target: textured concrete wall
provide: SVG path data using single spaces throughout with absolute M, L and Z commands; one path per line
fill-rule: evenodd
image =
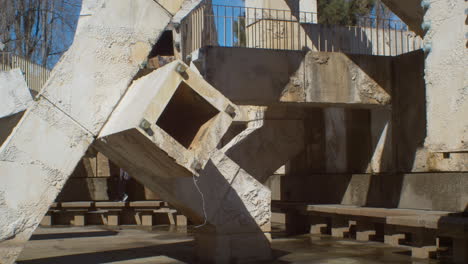
M 258 50 L 242 48 L 207 47 L 201 51 L 200 58 L 201 71 L 205 78 L 209 82 L 231 100 L 237 104 L 270 105 L 282 103 L 302 103 L 309 105 L 332 106 L 378 106 L 390 104 L 391 78 L 391 58 L 385 57 L 374 57 L 362 55 L 347 55 L 339 53 L 330 53 L 291 51 Z
M 397 161 L 396 170 L 400 172 L 438 172 L 436 171 L 457 172 L 468 171 L 468 153 L 453 153 L 447 154 L 431 152 L 430 148 L 424 144 L 429 131 L 428 120 L 435 118 L 441 114 L 437 113 L 431 113 L 426 102 L 426 97 L 429 92 L 426 88 L 426 84 L 424 80 L 424 55 L 422 51 L 419 51 L 397 57 L 393 61 L 394 82 L 392 112 L 393 110 L 392 119 L 394 137 L 393 138 L 395 153 Z M 451 137 L 451 133 L 440 134 L 441 140 Z M 463 123 L 466 118 L 462 118 L 451 122 Z
M 427 55 L 425 72 L 427 109 L 428 135 L 425 143 L 431 152 L 451 152 L 468 151 L 468 121 L 467 117 L 468 109 L 468 58 L 466 33 L 468 32 L 466 25 L 468 2 L 464 1 L 448 0 L 446 1 L 430 1 L 430 6 L 424 17 L 425 22 L 430 23 L 430 27 L 425 37 L 425 43 L 432 48 Z
M 468 197 L 468 173 L 413 173 L 409 174 L 371 175 L 367 174 L 311 174 L 298 177 L 287 175 L 281 178 L 282 199 L 293 201 L 305 201 L 318 204 L 341 204 L 363 206 L 394 208 L 421 209 L 449 211 L 467 211 Z

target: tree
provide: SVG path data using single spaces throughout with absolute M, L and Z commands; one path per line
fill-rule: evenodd
M 5 50 L 47 67 L 51 68 L 60 57 L 68 48 L 72 42 L 81 6 L 81 0 L 0 0 L 0 42 L 5 43 Z
M 247 46 L 246 45 L 246 22 L 245 13 L 237 17 L 237 20 L 234 20 L 232 25 L 233 29 L 232 28 L 234 35 L 234 46 L 243 47 Z
M 318 0 L 318 8 L 319 22 L 320 24 L 343 25 L 356 25 L 358 21 L 360 16 L 369 15 L 374 7 L 374 0 Z

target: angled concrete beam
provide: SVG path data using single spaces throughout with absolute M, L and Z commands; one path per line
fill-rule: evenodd
M 0 263 L 13 263 L 20 251 L 35 229 L 71 173 L 107 120 L 146 58 L 160 35 L 170 21 L 170 15 L 158 4 L 151 0 L 123 0 L 121 1 L 105 1 L 100 9 L 84 23 L 72 46 L 54 69 L 37 102 L 28 109 L 14 131 L 0 149 L 0 230 Z
M 403 1 L 399 0 L 383 0 L 384 4 L 402 20 L 409 26 L 409 28 L 420 36 L 424 36 L 424 31 L 421 26 L 423 22 L 424 11 L 421 5 L 421 0 L 407 0 Z

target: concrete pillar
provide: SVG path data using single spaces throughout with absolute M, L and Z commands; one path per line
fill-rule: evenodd
M 457 264 L 468 263 L 468 239 L 464 238 L 453 238 L 452 242 L 453 244 L 453 262 Z

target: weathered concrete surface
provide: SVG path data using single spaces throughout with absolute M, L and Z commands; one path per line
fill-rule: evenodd
M 170 15 L 158 4 L 153 1 L 140 0 L 124 2 L 104 1 L 103 6 L 95 12 L 82 27 L 82 31 L 77 35 L 72 46 L 52 72 L 51 79 L 46 85 L 41 94 L 96 136 L 111 113 L 145 60 L 154 43 L 170 21 Z M 88 103 L 90 107 L 83 107 L 84 102 Z
M 4 72 L 0 71 L 0 96 L 1 100 L 0 105 L 0 118 L 7 117 L 17 113 L 25 111 L 31 104 L 33 102 L 31 94 L 28 88 L 23 75 L 20 69 L 16 69 Z
M 313 204 L 337 204 L 363 206 L 392 208 L 417 209 L 458 212 L 467 211 L 468 195 L 468 173 L 416 173 L 377 175 L 363 174 L 311 174 L 306 177 L 298 177 L 288 174 L 282 177 L 281 188 L 281 198 L 290 201 L 307 201 Z
M 51 204 L 78 162 L 93 141 L 93 136 L 97 134 L 122 96 L 159 36 L 169 22 L 170 16 L 156 3 L 150 0 L 105 1 L 105 7 L 100 9 L 83 25 L 82 30 L 77 36 L 72 46 L 55 68 L 49 80 L 42 91 L 40 100 L 27 110 L 14 132 L 0 148 L 0 173 L 2 181 L 0 190 L 0 263 L 12 263 Z
M 360 55 L 348 55 L 336 53 L 260 50 L 236 48 L 208 47 L 200 51 L 201 67 L 200 71 L 209 82 L 227 97 L 237 104 L 272 105 L 283 103 L 299 103 L 304 106 L 337 106 L 350 107 L 355 106 L 364 107 L 381 106 L 390 104 L 391 82 L 391 58 Z
M 24 112 L 33 102 L 31 94 L 28 88 L 23 75 L 19 69 L 16 69 L 4 72 L 0 72 L 0 146 L 1 146 L 21 118 Z
M 236 106 L 226 99 L 198 75 L 180 61 L 175 61 L 134 82 L 124 98 L 109 120 L 99 136 L 98 147 L 104 146 L 105 153 L 114 152 L 124 154 L 135 153 L 128 156 L 125 168 L 133 167 L 132 171 L 150 171 L 158 177 L 173 177 L 198 175 L 198 171 L 203 169 L 214 150 L 228 128 L 236 114 Z M 176 72 L 181 68 L 185 68 L 183 73 Z M 142 125 L 146 121 L 146 126 Z
M 104 129 L 102 140 L 98 140 L 97 147 L 110 158 L 145 185 L 154 191 L 198 225 L 202 225 L 196 231 L 196 247 L 200 261 L 207 262 L 225 263 L 235 259 L 246 261 L 257 261 L 271 258 L 271 251 L 269 245 L 269 235 L 264 233 L 270 231 L 270 211 L 271 191 L 262 184 L 269 172 L 273 172 L 303 148 L 302 136 L 294 137 L 303 133 L 302 123 L 298 121 L 278 121 L 268 125 L 263 123 L 264 113 L 260 110 L 242 114 L 241 119 L 251 121 L 245 130 L 235 137 L 221 149 L 206 149 L 207 145 L 216 147 L 224 133 L 222 129 L 216 131 L 213 137 L 208 139 L 207 144 L 194 144 L 191 149 L 203 148 L 212 153 L 207 163 L 201 161 L 197 179 L 185 177 L 185 173 L 173 169 L 161 168 L 154 170 L 142 169 L 131 162 L 132 158 L 128 154 L 130 150 L 139 141 L 133 140 L 131 145 L 124 142 L 129 138 L 116 138 L 110 131 L 129 131 L 124 127 L 119 128 L 111 119 Z M 130 98 L 132 93 L 139 94 L 145 89 L 156 90 L 159 85 L 168 89 L 173 89 L 179 85 L 180 81 L 174 80 L 170 73 L 179 62 L 175 62 L 145 77 L 134 85 L 125 99 Z M 211 103 L 225 104 L 219 109 L 223 109 L 228 105 L 226 100 L 212 87 L 199 88 L 207 84 L 199 83 L 193 86 L 195 80 L 201 78 L 188 68 L 185 81 L 204 97 L 209 91 L 212 97 L 206 99 Z M 155 117 L 151 119 L 151 128 L 154 132 L 154 138 L 161 137 L 158 133 L 165 133 L 158 130 L 158 108 L 149 107 Z M 172 143 L 163 155 L 173 155 L 174 149 L 184 151 L 182 146 L 178 147 L 168 134 L 165 138 Z M 114 114 L 119 116 L 129 112 L 124 110 L 127 104 L 124 100 Z M 173 83 L 160 83 L 156 85 L 153 81 L 165 76 Z M 160 92 L 155 105 L 165 105 Z M 131 128 L 134 118 L 124 118 Z M 139 99 L 140 105 L 147 106 L 142 100 L 152 100 L 152 95 L 147 99 Z M 194 105 L 193 111 L 200 110 L 201 106 Z M 115 140 L 126 148 L 118 148 Z M 267 160 L 276 155 L 272 163 Z M 250 152 L 257 157 L 245 155 Z M 207 126 L 216 126 L 217 121 Z M 174 92 L 166 92 L 171 96 Z M 186 134 L 190 130 L 183 129 Z
M 468 152 L 468 121 L 466 117 L 468 112 L 468 58 L 466 32 L 466 10 L 468 6 L 466 1 L 431 1 L 430 6 L 423 19 L 431 25 L 425 37 L 425 43 L 432 48 L 427 55 L 425 72 L 427 109 L 427 138 L 425 144 L 431 152 Z
M 383 0 L 382 2 L 393 12 L 408 25 L 411 30 L 415 32 L 420 36 L 424 36 L 424 31 L 421 26 L 423 22 L 424 12 L 423 8 L 421 6 L 421 0 L 408 0 L 404 1 L 394 0 Z

